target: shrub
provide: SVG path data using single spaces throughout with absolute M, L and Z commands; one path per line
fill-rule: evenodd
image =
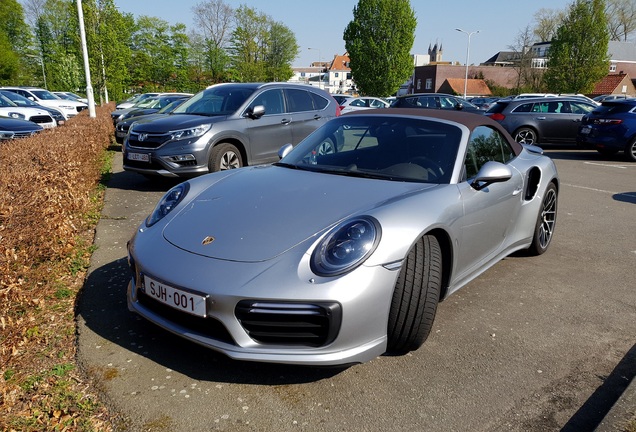
M 103 429 L 105 423 L 97 420 L 99 409 L 92 401 L 96 398 L 77 386 L 82 379 L 73 365 L 75 361 L 74 304 L 88 267 L 95 227 L 102 201 L 100 183 L 107 150 L 111 144 L 114 132 L 110 112 L 115 108 L 111 105 L 96 108 L 97 118 L 90 118 L 85 111 L 62 126 L 44 131 L 30 138 L 0 142 L 0 304 L 0 363 L 2 370 L 0 381 L 0 423 L 2 430 Z

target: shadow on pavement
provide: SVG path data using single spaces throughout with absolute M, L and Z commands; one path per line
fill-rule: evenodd
M 610 375 L 604 378 L 603 383 L 588 399 L 570 419 L 561 430 L 561 432 L 579 432 L 594 431 L 626 389 L 636 374 L 636 345 L 634 345 L 626 354 L 614 369 Z

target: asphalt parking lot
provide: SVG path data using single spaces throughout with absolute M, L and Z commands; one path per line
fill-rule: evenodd
M 545 146 L 546 152 L 555 160 L 561 177 L 557 226 L 551 249 L 539 258 L 508 257 L 440 305 L 431 338 L 417 352 L 404 356 L 383 356 L 365 364 L 339 369 L 321 369 L 238 362 L 179 339 L 134 316 L 127 310 L 125 292 L 129 276 L 126 260 L 126 241 L 173 181 L 152 182 L 139 175 L 121 171 L 121 153 L 117 153 L 96 240 L 97 246 L 77 312 L 80 364 L 97 379 L 109 404 L 121 414 L 127 431 L 406 431 L 593 431 L 612 407 L 636 373 L 636 298 L 632 273 L 636 263 L 636 238 L 633 225 L 636 213 L 636 164 L 624 162 L 620 156 L 605 160 L 595 152 Z

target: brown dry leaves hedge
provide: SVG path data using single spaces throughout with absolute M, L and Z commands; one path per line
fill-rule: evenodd
M 97 118 L 90 118 L 86 111 L 69 121 L 66 125 L 42 132 L 30 138 L 0 142 L 0 305 L 0 430 L 73 430 L 102 429 L 99 419 L 87 420 L 81 418 L 81 408 L 95 403 L 74 366 L 75 342 L 74 303 L 83 281 L 85 267 L 76 262 L 88 263 L 96 220 L 101 204 L 98 186 L 106 150 L 111 144 L 113 129 L 110 113 L 114 108 L 112 104 L 97 108 Z

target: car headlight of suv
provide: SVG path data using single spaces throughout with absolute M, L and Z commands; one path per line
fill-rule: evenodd
M 189 190 L 189 183 L 185 182 L 170 189 L 160 200 L 153 211 L 146 220 L 146 226 L 150 227 L 162 219 L 172 211 L 184 198 Z
M 210 124 L 206 124 L 204 125 L 200 125 L 192 128 L 175 131 L 171 132 L 171 140 L 178 140 L 191 138 L 195 138 L 199 137 L 203 135 L 208 131 L 209 131 L 212 125 Z
M 17 112 L 10 112 L 8 113 L 9 117 L 19 119 L 24 119 L 26 118 L 25 115 L 22 114 Z
M 379 243 L 381 235 L 381 230 L 379 222 L 373 218 L 366 216 L 348 220 L 334 227 L 317 246 L 312 255 L 311 264 L 312 271 L 319 276 L 336 276 L 352 270 L 362 264 L 373 252 Z

